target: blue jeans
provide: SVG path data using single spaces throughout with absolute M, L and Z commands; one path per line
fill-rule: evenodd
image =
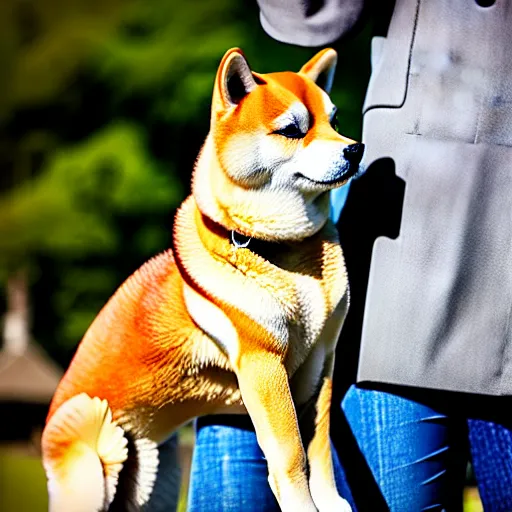
M 255 433 L 247 418 L 227 417 L 199 419 L 196 434 L 196 444 L 193 456 L 188 511 L 229 512 L 242 511 L 279 512 L 279 507 L 268 483 L 268 471 L 265 458 L 257 442 Z M 344 471 L 333 448 L 333 459 L 336 482 L 344 497 L 350 502 L 352 501 Z
M 351 386 L 341 405 L 360 452 L 373 475 L 373 482 L 392 512 L 439 511 L 461 511 L 462 493 L 469 446 L 481 496 L 486 511 L 505 512 L 512 510 L 512 431 L 503 425 L 478 419 L 466 419 L 458 415 L 453 417 L 411 399 L 381 391 L 366 390 Z M 279 510 L 268 485 L 266 464 L 253 431 L 245 426 L 241 428 L 229 419 L 220 419 L 218 425 L 214 417 L 199 425 L 193 463 L 189 502 L 189 511 L 270 511 Z M 345 462 L 346 473 L 335 460 L 339 493 L 350 502 L 354 510 L 381 510 L 359 503 L 358 496 L 368 495 L 368 482 L 360 481 L 358 472 L 351 476 L 351 460 Z

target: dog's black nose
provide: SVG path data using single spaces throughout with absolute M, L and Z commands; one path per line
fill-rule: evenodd
M 359 164 L 362 158 L 364 151 L 364 147 L 365 147 L 363 143 L 354 143 L 344 148 L 343 151 L 344 157 L 352 164 Z

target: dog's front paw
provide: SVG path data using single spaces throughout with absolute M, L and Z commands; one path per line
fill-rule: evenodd
M 337 504 L 335 505 L 335 509 L 339 512 L 352 512 L 352 509 L 349 503 L 344 499 L 340 497 Z
M 352 509 L 350 505 L 346 500 L 339 496 L 336 496 L 327 502 L 323 502 L 318 508 L 319 512 L 352 512 Z

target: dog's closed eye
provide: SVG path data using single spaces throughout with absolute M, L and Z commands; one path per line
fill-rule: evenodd
M 272 133 L 286 137 L 292 139 L 300 139 L 305 137 L 306 133 L 304 133 L 296 123 L 291 123 L 283 128 L 276 130 Z

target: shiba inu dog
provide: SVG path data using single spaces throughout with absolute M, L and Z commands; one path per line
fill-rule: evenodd
M 55 394 L 42 438 L 43 462 L 47 474 L 51 512 L 146 509 L 159 480 L 158 466 L 166 463 L 162 446 L 177 427 L 200 415 L 231 412 L 249 413 L 268 464 L 270 485 L 283 512 L 350 510 L 335 488 L 329 434 L 329 420 L 334 349 L 348 305 L 348 284 L 342 251 L 329 216 L 329 191 L 344 184 L 357 172 L 364 146 L 342 136 L 333 127 L 336 110 L 328 96 L 337 57 L 333 49 L 322 50 L 297 73 L 254 74 L 239 49 L 230 49 L 221 61 L 214 85 L 210 130 L 193 172 L 192 193 L 179 208 L 174 225 L 174 252 L 168 251 L 147 262 L 118 289 L 89 328 Z M 324 90 L 316 83 L 326 76 Z

